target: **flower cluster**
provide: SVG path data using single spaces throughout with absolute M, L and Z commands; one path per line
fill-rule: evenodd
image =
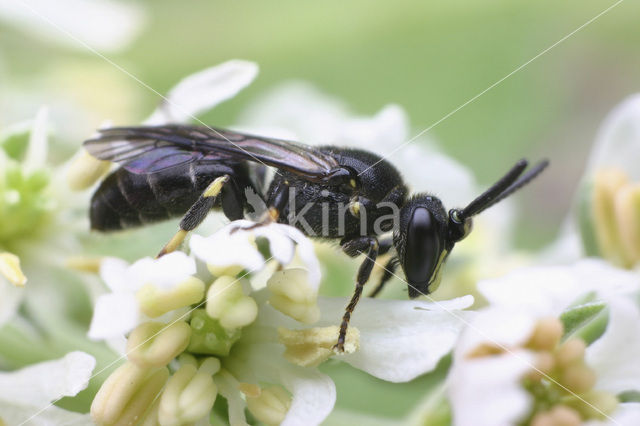
M 608 419 L 627 409 L 624 404 L 618 404 L 620 393 L 636 388 L 640 382 L 640 377 L 632 370 L 628 370 L 625 383 L 614 383 L 621 369 L 629 369 L 625 363 L 616 365 L 617 350 L 613 344 L 625 333 L 630 342 L 640 339 L 639 333 L 630 335 L 625 325 L 640 313 L 639 308 L 625 298 L 640 291 L 636 274 L 620 271 L 602 262 L 584 261 L 569 267 L 565 266 L 523 269 L 501 278 L 480 283 L 480 290 L 491 305 L 474 316 L 456 346 L 453 365 L 449 379 L 449 392 L 456 424 L 512 424 L 518 422 L 537 424 L 577 424 L 592 419 Z
M 236 221 L 207 238 L 194 235 L 189 244 L 195 259 L 181 252 L 170 253 L 158 259 L 142 259 L 131 265 L 115 259 L 104 260 L 100 274 L 112 292 L 98 297 L 90 333 L 91 338 L 109 340 L 115 345 L 127 333 L 125 355 L 128 360 L 107 379 L 94 399 L 91 412 L 94 420 L 100 424 L 141 420 L 167 425 L 195 422 L 209 416 L 218 394 L 226 399 L 231 424 L 245 424 L 245 407 L 256 418 L 268 424 L 319 424 L 330 412 L 336 396 L 331 380 L 314 368 L 335 354 L 332 349 L 339 331 L 335 325 L 344 307 L 344 300 L 318 298 L 320 271 L 312 243 L 297 229 L 276 223 L 249 228 L 252 222 Z M 473 302 L 470 297 L 437 305 L 420 302 L 363 301 L 348 335 L 343 360 L 376 376 L 393 381 L 406 381 L 434 368 L 455 342 L 459 327 L 447 311 L 463 309 Z M 375 318 L 380 309 L 395 313 L 383 322 Z M 259 249 L 262 241 L 268 242 L 270 256 L 265 258 Z M 207 272 L 197 272 L 198 261 L 207 266 Z

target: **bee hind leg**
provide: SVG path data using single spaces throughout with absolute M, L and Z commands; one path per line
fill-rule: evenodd
M 178 249 L 190 231 L 194 230 L 206 217 L 209 212 L 214 206 L 218 196 L 220 196 L 223 189 L 230 182 L 230 175 L 223 175 L 213 180 L 197 200 L 184 215 L 181 221 L 177 232 L 162 249 L 156 257 L 160 257 Z M 224 210 L 225 200 L 223 200 L 223 208 Z

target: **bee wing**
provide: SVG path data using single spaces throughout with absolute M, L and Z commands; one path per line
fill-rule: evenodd
M 214 161 L 223 159 L 252 161 L 292 172 L 311 180 L 324 180 L 339 166 L 334 158 L 308 146 L 294 142 L 272 139 L 225 130 L 197 126 L 167 125 L 163 126 L 107 128 L 99 131 L 99 135 L 84 142 L 84 146 L 90 154 L 100 159 L 120 163 L 128 170 L 134 173 L 152 173 L 189 162 L 198 161 Z

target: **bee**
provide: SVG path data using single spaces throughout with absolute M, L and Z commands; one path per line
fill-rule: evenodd
M 247 197 L 247 189 L 258 195 L 268 208 L 264 222 L 274 221 L 295 226 L 308 236 L 338 241 L 343 251 L 349 256 L 365 255 L 356 276 L 354 293 L 344 313 L 335 349 L 342 352 L 349 322 L 378 257 L 391 251 L 392 256 L 385 266 L 382 278 L 370 295 L 376 296 L 400 265 L 408 284 L 409 298 L 431 293 L 439 285 L 443 265 L 456 243 L 465 238 L 471 230 L 473 217 L 518 190 L 539 175 L 548 165 L 547 159 L 528 169 L 528 162 L 522 159 L 494 184 L 465 207 L 447 210 L 436 196 L 425 193 L 411 195 L 398 170 L 390 163 L 374 153 L 364 150 L 334 146 L 311 147 L 300 143 L 268 138 L 215 128 L 183 125 L 102 128 L 97 136 L 83 143 L 88 152 L 98 159 L 112 161 L 122 166 L 107 177 L 93 194 L 90 209 L 91 228 L 100 231 L 113 231 L 140 226 L 176 217 L 182 217 L 178 231 L 158 255 L 162 255 L 178 248 L 188 233 L 197 227 L 212 209 L 220 209 L 230 221 L 241 219 L 251 206 Z M 276 172 L 268 186 L 264 170 L 274 168 Z

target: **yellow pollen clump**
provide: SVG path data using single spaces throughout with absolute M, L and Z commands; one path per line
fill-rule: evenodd
M 337 341 L 339 330 L 338 326 L 329 326 L 298 330 L 291 330 L 283 328 L 278 328 L 279 339 L 281 343 L 285 345 L 285 351 L 284 355 L 286 359 L 295 364 L 305 367 L 316 366 L 325 361 L 334 354 L 333 347 Z M 344 353 L 352 353 L 358 350 L 359 346 L 359 330 L 353 326 L 348 329 L 344 347 Z

